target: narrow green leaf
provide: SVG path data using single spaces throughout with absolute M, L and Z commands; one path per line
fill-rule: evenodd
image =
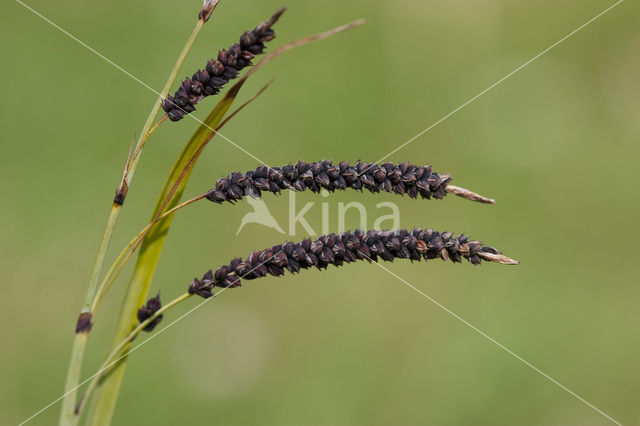
M 225 95 L 191 137 L 169 174 L 153 213 L 152 220 L 163 212 L 176 206 L 179 202 L 198 157 L 214 130 L 220 125 L 225 114 L 230 107 L 247 78 L 275 57 L 296 47 L 315 41 L 324 39 L 363 24 L 365 20 L 358 20 L 333 29 L 296 40 L 283 46 L 267 55 L 244 75 Z M 136 315 L 138 309 L 145 301 L 167 235 L 173 218 L 172 213 L 156 223 L 143 240 L 123 306 L 114 343 L 114 348 L 139 324 Z M 95 426 L 108 426 L 111 422 L 124 372 L 127 357 L 124 357 L 102 381 L 88 420 Z M 127 352 L 131 345 L 123 347 L 123 353 Z M 166 196 L 170 196 L 169 202 L 165 203 Z M 184 173 L 186 165 L 189 169 Z
M 125 175 L 123 183 L 129 186 L 133 179 L 141 154 L 141 150 L 150 134 L 155 118 L 161 109 L 161 100 L 167 96 L 189 51 L 204 25 L 206 19 L 198 19 L 194 28 L 179 56 L 157 100 L 152 107 L 136 145 L 136 154 Z M 63 400 L 59 423 L 60 426 L 74 426 L 78 420 L 74 413 L 76 402 L 76 389 L 80 380 L 80 375 L 88 336 L 88 332 L 75 334 L 65 387 L 66 395 Z M 122 209 L 122 205 L 113 203 L 94 262 L 82 312 L 90 312 L 96 293 L 108 247 L 115 229 L 119 215 Z M 208 5 L 207 12 L 210 16 L 217 3 Z
M 128 290 L 121 313 L 118 329 L 114 340 L 116 344 L 126 337 L 138 323 L 136 315 L 138 308 L 144 304 L 168 233 L 173 219 L 173 213 L 161 220 L 151 229 L 142 242 Z M 242 79 L 228 91 L 190 138 L 175 163 L 163 187 L 157 203 L 153 211 L 152 220 L 160 213 L 170 209 L 178 204 L 186 187 L 201 147 L 211 135 L 213 131 L 220 123 L 236 97 L 245 80 Z M 126 358 L 125 356 L 103 381 L 96 398 L 96 404 L 91 417 L 94 425 L 109 425 L 116 403 L 125 368 Z M 186 172 L 169 201 L 163 208 L 166 198 L 171 192 L 184 170 L 195 155 L 195 159 Z M 129 351 L 129 347 L 124 347 L 123 352 Z

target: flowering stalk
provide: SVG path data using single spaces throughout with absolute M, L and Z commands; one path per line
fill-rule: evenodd
M 178 210 L 188 205 L 205 197 L 206 193 L 193 198 L 174 207 L 168 210 L 165 210 L 166 205 L 170 202 L 178 187 L 203 150 L 214 135 L 232 118 L 264 92 L 270 83 L 266 84 L 259 91 L 228 115 L 205 140 L 184 167 L 180 175 L 169 193 L 165 198 L 162 206 L 154 218 L 144 229 L 140 231 L 122 251 L 116 259 L 103 279 L 91 305 L 90 313 L 94 313 L 102 299 L 129 259 L 131 257 L 153 225 L 159 221 L 168 217 Z
M 190 297 L 190 294 L 185 293 L 164 306 L 160 307 L 159 295 L 153 298 L 157 300 L 150 299 L 138 312 L 145 310 L 144 318 L 137 327 L 132 330 L 111 352 L 98 370 L 93 376 L 89 385 L 83 396 L 80 399 L 74 410 L 74 415 L 79 416 L 85 402 L 86 402 L 100 380 L 108 371 L 112 367 L 121 359 L 127 355 L 120 355 L 121 351 L 129 344 L 130 344 L 141 331 L 149 331 L 150 326 L 152 330 L 160 321 L 164 312 Z M 153 312 L 148 316 L 145 315 L 150 312 L 144 308 L 149 308 Z M 139 313 L 139 320 L 141 316 Z
M 139 246 L 142 240 L 153 226 L 157 222 L 170 216 L 179 210 L 201 199 L 205 198 L 205 194 L 201 194 L 182 203 L 165 212 L 152 221 L 135 236 L 120 253 L 109 269 L 100 285 L 99 289 L 93 302 L 90 312 L 95 313 L 102 299 L 106 294 L 117 277 L 133 254 Z
M 243 82 L 262 65 L 282 53 L 307 43 L 329 37 L 364 23 L 360 20 L 320 33 L 300 39 L 284 46 L 265 56 L 256 67 L 250 69 L 223 98 L 195 132 L 176 161 L 162 190 L 162 194 L 152 216 L 154 219 L 165 209 L 171 209 L 179 202 L 198 154 L 203 141 L 213 132 L 230 106 Z M 120 342 L 137 324 L 137 312 L 147 295 L 159 257 L 171 223 L 171 215 L 155 224 L 142 241 L 141 248 L 127 292 L 116 331 L 115 342 Z M 126 358 L 123 358 L 100 383 L 96 400 L 91 418 L 94 425 L 106 425 L 110 423 L 126 366 Z M 170 202 L 164 201 L 169 194 Z M 191 164 L 187 171 L 186 164 Z M 179 185 L 174 184 L 180 179 Z
M 189 284 L 188 292 L 206 298 L 214 296 L 213 287 L 233 288 L 241 285 L 241 278 L 249 280 L 263 277 L 267 275 L 280 276 L 288 269 L 292 274 L 313 267 L 324 270 L 329 265 L 339 266 L 359 260 L 376 261 L 380 260 L 391 261 L 396 259 L 425 260 L 439 258 L 460 263 L 463 257 L 476 266 L 481 264 L 482 260 L 512 265 L 520 263 L 503 255 L 497 249 L 487 246 L 464 235 L 454 236 L 449 232 L 442 233 L 429 229 L 415 228 L 411 230 L 381 231 L 377 230 L 348 232 L 321 236 L 314 241 L 306 239 L 298 243 L 289 242 L 251 253 L 244 261 L 240 258 L 233 259 L 229 264 L 221 266 L 214 272 L 210 269 L 200 279 L 196 278 Z
M 411 198 L 421 197 L 428 199 L 432 198 L 441 199 L 449 192 L 464 198 L 485 203 L 494 203 L 495 201 L 465 189 L 448 185 L 451 180 L 450 175 L 435 173 L 429 165 L 417 166 L 405 162 L 397 165 L 387 162 L 379 165 L 358 161 L 352 166 L 347 160 L 334 165 L 329 159 L 321 162 L 308 163 L 300 161 L 294 165 L 289 164 L 283 167 L 268 167 L 264 165 L 245 173 L 235 172 L 217 181 L 216 187 L 208 192 L 206 198 L 213 202 L 220 203 L 225 201 L 234 202 L 246 196 L 259 197 L 264 191 L 277 194 L 286 189 L 298 191 L 310 190 L 315 193 L 325 189 L 331 192 L 350 188 L 358 190 L 366 189 L 372 193 L 391 192 L 401 195 L 407 194 Z
M 432 197 L 440 199 L 450 192 L 467 199 L 485 203 L 494 203 L 494 201 L 466 189 L 450 185 L 450 175 L 442 175 L 432 171 L 430 166 L 416 166 L 405 162 L 397 165 L 391 163 L 373 164 L 358 161 L 352 166 L 347 160 L 335 165 L 330 161 L 326 160 L 321 162 L 309 163 L 300 161 L 294 166 L 290 164 L 283 167 L 268 167 L 263 165 L 245 173 L 233 172 L 226 177 L 218 180 L 216 187 L 203 194 L 193 198 L 157 216 L 139 233 L 131 241 L 119 255 L 104 278 L 91 309 L 93 313 L 115 279 L 138 247 L 141 241 L 154 224 L 187 205 L 205 198 L 217 203 L 227 201 L 232 203 L 247 196 L 260 197 L 265 191 L 277 194 L 286 189 L 299 191 L 310 190 L 317 193 L 323 188 L 330 191 L 351 189 L 366 189 L 373 193 L 382 191 L 408 195 L 412 198 L 422 197 L 428 199 Z
M 270 83 L 266 83 L 259 91 L 221 121 L 214 130 L 209 126 L 203 126 L 212 131 L 203 141 L 184 166 L 176 180 L 168 191 L 160 207 L 156 209 L 154 218 L 130 243 L 120 254 L 101 283 L 91 305 L 90 311 L 86 312 L 86 317 L 89 321 L 92 315 L 100 301 L 128 260 L 152 226 L 157 222 L 165 218 L 186 204 L 193 202 L 207 195 L 205 194 L 173 208 L 169 211 L 165 211 L 165 209 L 179 188 L 183 180 L 187 176 L 205 147 L 224 125 L 240 111 L 264 92 Z M 358 20 L 334 29 L 299 39 L 283 46 L 266 56 L 237 82 L 226 95 L 228 99 L 233 99 L 243 84 L 251 74 L 259 69 L 272 59 L 287 51 L 310 42 L 330 37 L 364 23 L 364 20 Z M 479 198 L 485 198 L 477 194 L 465 190 Z M 119 262 L 123 263 L 116 272 Z M 224 98 L 220 101 L 224 103 L 226 99 Z
M 158 121 L 155 125 L 153 123 L 161 108 L 161 102 L 168 93 L 175 80 L 176 76 L 193 44 L 204 24 L 209 18 L 219 0 L 208 0 L 205 2 L 206 16 L 200 16 L 192 32 L 178 57 L 172 70 L 158 99 L 154 104 L 148 116 L 135 148 L 133 156 L 128 160 L 120 183 L 117 189 L 107 222 L 105 226 L 94 262 L 84 304 L 77 321 L 73 345 L 65 385 L 65 389 L 68 393 L 64 399 L 59 420 L 59 425 L 74 425 L 77 421 L 74 411 L 76 403 L 76 393 L 74 389 L 78 386 L 88 335 L 93 322 L 93 315 L 91 308 L 95 298 L 107 250 L 110 242 L 129 187 L 133 179 L 140 157 L 143 146 L 153 132 L 163 120 Z
M 322 236 L 314 241 L 306 239 L 297 244 L 289 242 L 259 251 L 254 252 L 244 261 L 238 258 L 218 268 L 215 273 L 211 269 L 200 279 L 195 278 L 190 284 L 187 292 L 162 307 L 158 296 L 148 300 L 137 312 L 139 323 L 114 349 L 94 376 L 83 397 L 76 408 L 77 415 L 101 377 L 113 366 L 127 355 L 120 352 L 142 331 L 152 331 L 161 320 L 165 312 L 193 295 L 198 295 L 206 299 L 214 296 L 213 287 L 234 288 L 241 285 L 241 279 L 256 279 L 267 275 L 282 276 L 286 269 L 293 273 L 312 267 L 325 270 L 329 264 L 339 266 L 359 260 L 376 261 L 381 260 L 392 261 L 397 258 L 405 258 L 415 260 L 439 258 L 459 262 L 464 258 L 478 266 L 482 260 L 512 265 L 520 263 L 503 255 L 499 251 L 462 235 L 455 237 L 449 232 L 441 233 L 430 229 L 424 230 L 417 228 L 411 230 L 385 231 L 363 231 L 347 232 Z
M 186 78 L 173 96 L 169 96 L 163 101 L 162 106 L 171 121 L 179 121 L 187 114 L 195 111 L 195 105 L 208 96 L 217 94 L 223 86 L 233 79 L 237 78 L 240 71 L 251 64 L 251 60 L 257 55 L 263 53 L 264 43 L 275 38 L 275 33 L 271 28 L 286 9 L 282 8 L 251 31 L 246 31 L 240 38 L 239 43 L 232 44 L 228 49 L 220 51 L 216 59 L 209 60 L 203 70 L 199 70 L 190 78 Z

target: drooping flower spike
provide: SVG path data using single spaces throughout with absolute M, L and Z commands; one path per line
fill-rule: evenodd
M 237 77 L 240 71 L 251 64 L 251 59 L 264 52 L 265 43 L 275 38 L 275 33 L 271 28 L 286 9 L 282 8 L 275 13 L 272 17 L 263 22 L 251 31 L 246 31 L 240 38 L 239 43 L 232 44 L 228 49 L 220 51 L 216 59 L 209 60 L 203 70 L 199 70 L 190 78 L 186 78 L 173 96 L 169 95 L 161 105 L 171 121 L 179 121 L 187 114 L 195 111 L 195 106 L 205 97 L 217 94 L 224 85 Z
M 215 188 L 208 191 L 206 198 L 217 203 L 238 201 L 246 196 L 260 197 L 263 191 L 278 194 L 284 190 L 309 191 L 318 192 L 322 189 L 330 191 L 352 189 L 360 190 L 365 189 L 373 193 L 383 192 L 393 192 L 400 195 L 406 194 L 412 198 L 422 197 L 428 199 L 432 198 L 440 199 L 450 192 L 467 199 L 485 203 L 493 203 L 495 201 L 465 189 L 450 185 L 451 175 L 434 172 L 429 165 L 419 166 L 407 163 L 395 164 L 388 162 L 379 165 L 359 161 L 352 165 L 347 160 L 334 165 L 329 159 L 321 162 L 308 163 L 300 161 L 294 165 L 290 164 L 282 167 L 268 167 L 263 165 L 245 173 L 235 172 L 217 181 Z
M 314 241 L 306 239 L 298 243 L 289 242 L 251 253 L 245 260 L 238 258 L 232 260 L 229 264 L 221 266 L 214 272 L 210 270 L 203 275 L 201 279 L 195 278 L 189 286 L 188 292 L 206 298 L 214 296 L 213 287 L 239 287 L 242 279 L 251 280 L 269 275 L 280 276 L 287 270 L 293 273 L 313 267 L 324 270 L 329 265 L 339 266 L 360 260 L 373 261 L 383 260 L 392 261 L 396 259 L 425 260 L 439 258 L 461 263 L 463 257 L 476 266 L 483 260 L 505 264 L 517 264 L 520 263 L 503 255 L 495 248 L 486 246 L 463 235 L 455 237 L 449 232 L 442 233 L 429 229 L 415 228 L 411 230 L 383 231 L 359 231 L 321 236 Z

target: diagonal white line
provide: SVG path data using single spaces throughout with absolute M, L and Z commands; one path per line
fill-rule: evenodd
M 443 305 L 433 298 L 411 284 L 378 262 L 374 263 L 409 287 L 464 324 L 469 327 L 488 340 L 547 379 L 567 392 L 571 395 L 616 424 L 622 426 L 620 423 L 592 404 L 547 374 L 536 367 L 528 361 L 515 353 L 499 342 Z
M 98 56 L 102 59 L 133 79 L 144 87 L 162 98 L 161 93 L 132 74 L 116 63 L 109 59 L 101 53 L 88 45 L 43 15 L 20 0 L 14 0 L 36 15 L 72 39 Z M 221 137 L 229 143 L 261 164 L 263 164 L 270 168 L 270 166 L 248 151 L 218 131 L 212 128 L 192 114 L 186 114 L 187 116 L 208 128 Z
M 145 87 L 150 90 L 159 95 L 161 94 L 153 89 L 153 88 L 105 56 L 101 53 L 80 40 L 75 36 L 56 24 L 46 17 L 26 4 L 20 0 L 15 1 L 57 29 L 72 39 L 98 56 L 105 61 L 113 66 Z
M 456 113 L 498 85 L 528 65 L 587 26 L 623 2 L 625 0 L 620 0 L 615 3 L 594 17 L 559 40 L 529 60 L 518 67 L 514 70 L 491 85 L 458 107 L 448 113 L 443 117 L 429 126 L 401 145 L 378 160 L 375 164 L 385 160 L 390 156 L 402 149 L 430 130 Z
M 191 309 L 163 328 L 134 347 L 124 354 L 117 358 L 112 362 L 101 369 L 100 369 L 80 383 L 79 384 L 48 404 L 28 418 L 19 423 L 18 426 L 21 426 L 27 423 L 37 416 L 45 411 L 89 381 L 101 373 L 114 365 L 119 361 L 165 331 L 179 321 L 199 308 L 214 297 L 206 299 Z M 224 291 L 224 289 L 217 293 L 216 296 Z
M 206 303 L 224 292 L 231 287 L 225 287 L 213 296 L 206 299 L 161 329 L 156 333 L 144 340 L 139 344 L 135 346 L 125 353 L 104 367 L 100 369 L 77 385 L 60 396 L 29 417 L 17 425 L 22 426 L 58 402 L 71 393 L 75 391 L 83 385 L 91 380 L 104 371 L 108 369 L 125 357 L 162 333 L 175 324 L 198 309 Z M 274 256 L 272 255 L 243 275 L 239 277 L 240 279 L 244 278 L 252 272 L 269 261 Z
M 400 277 L 378 262 L 373 262 L 377 265 L 457 319 L 544 377 L 616 424 L 621 425 L 620 423 L 533 365 L 529 362 L 512 351 L 435 300 Z M 615 3 L 538 54 L 458 107 L 376 162 L 378 163 L 406 146 L 489 91 L 576 33 L 581 30 L 625 0 L 620 0 Z M 26 423 L 99 374 L 116 363 L 121 359 L 142 346 L 209 301 L 208 298 L 202 302 L 121 356 L 105 367 L 86 379 L 77 386 L 49 404 L 19 424 L 20 426 Z M 15 1 L 60 31 L 98 56 L 157 95 L 162 96 L 159 92 L 120 66 L 109 59 L 20 0 Z M 231 144 L 262 164 L 266 164 L 258 158 L 220 133 L 216 132 L 221 137 Z M 187 114 L 193 119 L 215 132 L 215 130 L 210 127 L 192 114 Z M 226 288 L 217 293 L 217 296 L 226 290 Z

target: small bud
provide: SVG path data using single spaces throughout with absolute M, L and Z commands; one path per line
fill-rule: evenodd
M 200 287 L 200 281 L 196 278 L 194 278 L 194 279 L 189 286 L 188 291 L 189 294 L 196 294 L 198 291 Z
M 88 312 L 82 312 L 79 316 L 77 321 L 76 328 L 76 333 L 83 333 L 83 332 L 87 333 L 91 330 L 92 326 L 92 313 Z
M 137 313 L 137 317 L 140 322 L 143 322 L 155 314 L 161 307 L 160 294 L 158 293 L 157 297 L 150 298 L 145 305 L 140 308 Z M 148 325 L 143 328 L 144 331 L 150 332 L 161 322 L 163 315 L 159 315 L 152 321 Z

